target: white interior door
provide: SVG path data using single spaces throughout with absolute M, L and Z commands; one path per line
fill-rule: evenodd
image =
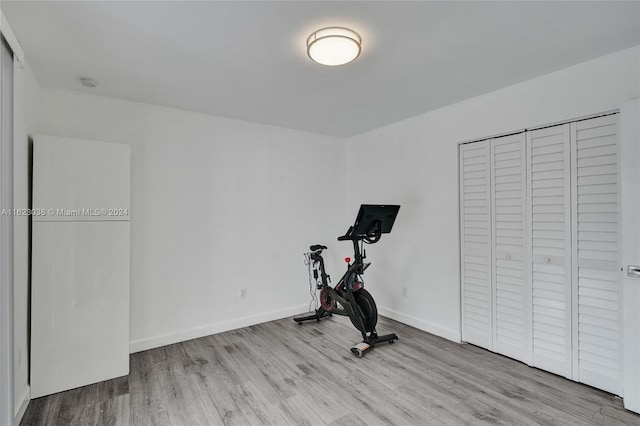
M 530 364 L 531 340 L 531 296 L 529 280 L 527 278 L 527 253 L 525 249 L 526 227 L 526 172 L 525 133 L 492 139 L 491 181 L 493 253 L 494 301 L 494 351 Z
M 622 396 L 622 296 L 620 275 L 621 265 L 619 229 L 620 225 L 618 155 L 618 114 L 571 123 L 572 167 L 573 271 L 573 290 L 574 304 L 573 321 L 574 379 Z
M 492 251 L 491 236 L 491 208 L 490 143 L 488 140 L 460 146 L 460 188 L 461 250 L 462 318 L 462 328 L 463 340 L 493 351 L 493 301 L 491 255 Z
M 571 254 L 570 139 L 570 125 L 566 124 L 538 130 L 527 133 L 528 212 L 530 227 L 529 243 L 531 251 L 532 307 L 532 365 L 572 379 Z
M 130 231 L 128 218 L 129 204 L 130 148 L 126 145 L 35 135 L 33 147 L 33 207 L 45 211 L 47 215 L 35 215 L 32 220 L 31 351 L 31 394 L 33 398 L 129 374 L 129 315 Z

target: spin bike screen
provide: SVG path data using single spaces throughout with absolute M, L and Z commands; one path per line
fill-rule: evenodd
M 401 205 L 374 205 L 362 204 L 353 227 L 352 236 L 366 236 L 371 229 L 375 226 L 376 222 L 380 222 L 381 229 L 381 233 L 390 233 Z

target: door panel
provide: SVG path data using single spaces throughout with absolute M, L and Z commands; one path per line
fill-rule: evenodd
M 573 240 L 573 294 L 575 311 L 573 316 L 574 378 L 579 381 L 619 395 L 622 395 L 622 309 L 620 273 L 619 226 L 619 187 L 617 134 L 618 130 L 618 114 L 571 123 L 572 147 L 572 174 L 574 178 L 572 202 Z
M 489 140 L 460 146 L 460 166 L 461 270 L 462 296 L 462 326 L 463 340 L 493 351 L 493 316 L 491 274 L 491 225 L 490 150 Z
M 532 365 L 568 377 L 572 377 L 571 300 L 570 177 L 569 124 L 527 132 L 528 190 L 529 221 L 531 225 L 529 244 L 531 250 L 532 325 Z
M 526 270 L 525 230 L 526 218 L 526 162 L 524 133 L 492 139 L 491 184 L 492 214 L 494 298 L 494 348 L 496 352 L 530 363 L 531 334 L 530 319 L 530 293 Z

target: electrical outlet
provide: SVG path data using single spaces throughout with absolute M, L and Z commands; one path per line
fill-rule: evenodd
M 240 291 L 240 299 L 245 299 L 247 294 L 247 288 L 242 288 Z
M 408 290 L 406 286 L 405 285 L 402 289 L 402 296 L 404 297 L 408 297 Z

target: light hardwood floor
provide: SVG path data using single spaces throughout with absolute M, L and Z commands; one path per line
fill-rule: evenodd
M 334 317 L 326 320 L 298 325 L 288 318 L 130 355 L 131 371 L 129 376 L 33 400 L 23 418 L 22 425 L 254 425 L 380 425 L 449 425 L 472 424 L 511 425 L 640 425 L 640 417 L 624 409 L 620 399 L 606 393 L 527 366 L 521 363 L 470 345 L 456 344 L 385 318 L 379 318 L 379 333 L 396 332 L 401 338 L 395 345 L 381 344 L 363 358 L 356 358 L 348 351 L 360 336 L 347 318 Z

